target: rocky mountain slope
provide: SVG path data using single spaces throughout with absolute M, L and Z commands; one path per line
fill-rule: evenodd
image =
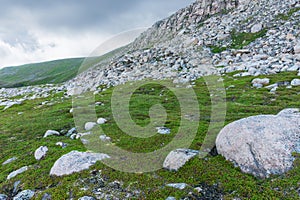
M 166 199 L 170 200 L 179 199 L 296 199 L 300 197 L 299 121 L 300 93 L 300 0 L 281 1 L 277 0 L 208 0 L 196 2 L 154 25 L 128 46 L 96 63 L 92 62 L 91 67 L 65 83 L 54 85 L 44 85 L 16 88 L 0 89 L 0 179 L 0 199 Z M 98 138 L 107 145 L 117 146 L 132 152 L 153 152 L 174 140 L 181 118 L 181 111 L 177 97 L 164 87 L 153 84 L 144 86 L 135 91 L 130 102 L 131 116 L 134 122 L 142 126 L 148 125 L 151 105 L 162 104 L 168 115 L 164 127 L 156 127 L 157 134 L 148 138 L 133 138 L 119 128 L 112 113 L 111 102 L 114 86 L 131 81 L 150 79 L 171 79 L 175 84 L 184 83 L 195 91 L 201 112 L 197 134 L 189 149 L 175 149 L 169 153 L 161 165 L 163 169 L 146 173 L 127 173 L 115 170 L 97 161 L 105 161 L 113 156 L 103 153 L 86 152 L 85 137 L 94 134 L 100 126 L 106 132 Z M 223 81 L 227 104 L 225 124 L 216 141 L 216 147 L 203 160 L 198 157 L 210 124 L 212 101 L 210 92 L 204 77 L 211 74 L 219 75 L 219 81 Z M 89 104 L 88 108 L 94 108 L 98 119 L 92 122 L 83 109 L 81 114 L 86 117 L 80 126 L 74 124 L 74 112 L 72 94 L 78 94 L 92 89 L 96 101 Z M 194 116 L 183 116 L 192 122 Z
M 271 74 L 283 71 L 297 71 L 299 67 L 299 1 L 294 0 L 282 1 L 262 1 L 197 1 L 192 5 L 179 11 L 170 17 L 157 23 L 138 38 L 128 48 L 128 53 L 114 60 L 108 65 L 103 66 L 100 62 L 97 68 L 80 75 L 69 83 L 68 88 L 76 87 L 80 85 L 94 90 L 100 85 L 116 85 L 131 80 L 138 80 L 148 77 L 159 79 L 171 78 L 179 82 L 188 82 L 204 75 L 225 73 L 236 71 L 243 71 L 242 76 L 252 75 Z

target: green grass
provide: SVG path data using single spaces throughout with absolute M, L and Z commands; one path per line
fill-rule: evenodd
M 74 127 L 73 117 L 69 112 L 71 105 L 71 99 L 61 100 L 62 92 L 46 99 L 27 101 L 21 105 L 16 105 L 5 111 L 0 111 L 0 163 L 11 157 L 17 156 L 19 160 L 4 166 L 0 165 L 0 193 L 4 193 L 12 187 L 15 181 L 21 180 L 21 189 L 34 189 L 39 192 L 34 199 L 41 199 L 42 195 L 47 192 L 52 195 L 52 199 L 68 199 L 71 191 L 74 199 L 91 194 L 92 187 L 86 191 L 80 190 L 80 180 L 91 176 L 90 171 L 97 170 L 102 170 L 102 175 L 108 177 L 110 181 L 118 180 L 124 182 L 124 185 L 142 191 L 141 199 L 164 199 L 169 196 L 173 196 L 178 199 L 194 191 L 190 188 L 179 190 L 163 186 L 167 183 L 178 182 L 184 182 L 193 186 L 203 183 L 210 185 L 217 184 L 219 188 L 224 194 L 224 199 L 231 199 L 236 196 L 245 199 L 298 199 L 299 195 L 296 190 L 300 179 L 300 161 L 298 157 L 294 164 L 296 168 L 281 176 L 273 176 L 269 179 L 259 180 L 250 175 L 244 174 L 221 156 L 209 156 L 205 159 L 194 158 L 177 172 L 170 172 L 163 169 L 149 173 L 128 173 L 117 171 L 98 162 L 88 170 L 68 176 L 60 177 L 50 177 L 49 172 L 54 162 L 61 156 L 75 149 L 81 151 L 86 150 L 80 141 L 70 139 L 64 136 L 43 138 L 45 131 L 49 129 L 60 130 Z M 110 100 L 114 87 L 96 96 L 96 101 L 104 102 L 104 106 L 96 106 L 97 116 L 107 118 L 109 122 L 102 126 L 105 133 L 113 139 L 115 145 L 132 152 L 150 152 L 167 144 L 172 140 L 178 129 L 180 113 L 178 101 L 174 94 L 163 87 L 155 84 L 145 86 L 137 90 L 131 98 L 130 111 L 132 118 L 138 125 L 145 126 L 150 122 L 149 109 L 152 105 L 159 103 L 164 106 L 168 114 L 165 126 L 171 129 L 171 135 L 158 135 L 145 139 L 131 137 L 120 130 L 113 119 Z M 227 90 L 227 107 L 226 124 L 245 117 L 262 114 L 275 114 L 284 108 L 293 107 L 300 107 L 300 87 L 293 87 L 292 89 L 280 88 L 276 94 L 272 94 L 266 89 L 255 89 L 251 87 L 252 77 L 244 77 L 234 78 L 231 74 L 224 76 L 224 83 L 226 88 L 231 85 L 236 86 Z M 200 149 L 206 134 L 210 120 L 210 111 L 211 107 L 210 98 L 204 79 L 197 79 L 195 89 L 200 107 L 200 120 L 197 134 L 190 148 L 195 149 Z M 289 81 L 298 76 L 294 73 L 290 72 L 275 75 L 263 76 L 270 78 L 271 84 L 280 81 Z M 41 145 L 48 145 L 49 151 L 45 159 L 38 161 L 34 160 L 33 152 Z M 25 165 L 31 166 L 29 170 L 11 180 L 6 180 L 7 174 Z M 40 106 L 41 102 L 53 99 L 58 102 L 52 106 Z M 64 150 L 54 145 L 58 140 L 69 144 Z M 25 112 L 18 116 L 17 112 Z
M 298 8 L 293 8 L 289 10 L 286 14 L 279 14 L 275 17 L 277 18 L 275 19 L 282 20 L 286 21 L 290 19 L 290 18 L 294 13 L 299 11 L 300 10 L 299 6 Z
M 230 48 L 237 49 L 241 49 L 257 39 L 263 37 L 267 33 L 267 29 L 264 29 L 256 33 L 240 32 L 235 31 L 237 30 L 233 30 L 231 34 L 232 42 Z

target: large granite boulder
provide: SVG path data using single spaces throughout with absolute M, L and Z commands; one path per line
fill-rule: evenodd
M 223 128 L 216 139 L 216 144 L 218 152 L 228 160 L 232 161 L 237 166 L 244 172 L 252 174 L 257 177 L 265 178 L 272 174 L 281 174 L 286 172 L 292 168 L 295 159 L 292 154 L 294 152 L 300 153 L 300 116 L 299 109 L 285 109 L 277 115 L 263 115 L 255 116 L 239 120 L 232 123 Z

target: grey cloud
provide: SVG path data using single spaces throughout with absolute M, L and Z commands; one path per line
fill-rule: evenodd
M 110 31 L 115 31 L 118 29 L 129 29 L 138 26 L 148 26 L 156 20 L 166 16 L 169 12 L 174 11 L 189 4 L 192 0 L 143 0 L 88 0 L 84 1 L 74 0 L 66 0 L 62 1 L 54 0 L 50 1 L 50 0 L 41 1 L 31 0 L 24 1 L 18 0 L 12 0 L 10 1 L 3 1 L 2 4 L 5 8 L 6 12 L 0 13 L 0 18 L 5 17 L 1 15 L 7 15 L 13 9 L 18 8 L 21 10 L 27 10 L 33 15 L 37 22 L 42 28 L 52 30 L 56 28 L 58 32 L 60 29 L 74 31 L 79 31 L 91 28 L 92 29 L 100 29 Z
M 108 36 L 132 29 L 150 26 L 158 20 L 166 17 L 177 10 L 188 5 L 195 0 L 84 0 L 4 0 L 0 0 L 1 9 L 0 16 L 0 56 L 1 54 L 0 68 L 5 65 L 12 65 L 9 63 L 20 63 L 44 60 L 56 59 L 58 57 L 71 57 L 86 56 L 95 44 L 94 40 L 101 42 Z M 80 45 L 80 49 L 75 48 Z

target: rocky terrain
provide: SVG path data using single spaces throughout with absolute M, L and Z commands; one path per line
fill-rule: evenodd
M 1 150 L 0 199 L 136 199 L 291 199 L 300 198 L 299 172 L 300 134 L 299 122 L 300 90 L 300 0 L 280 0 L 208 0 L 197 1 L 167 18 L 156 23 L 133 42 L 115 56 L 103 60 L 65 83 L 0 89 Z M 187 84 L 189 88 L 194 88 L 199 98 L 201 113 L 200 127 L 195 140 L 189 149 L 175 149 L 168 154 L 158 172 L 139 174 L 129 174 L 116 171 L 99 163 L 112 157 L 103 153 L 87 152 L 82 143 L 88 142 L 84 138 L 94 132 L 100 126 L 107 130 L 107 135 L 102 134 L 99 139 L 107 145 L 119 145 L 128 150 L 147 152 L 163 146 L 171 141 L 178 126 L 178 109 L 175 97 L 163 88 L 152 85 L 144 88 L 135 95 L 138 100 L 132 103 L 136 113 L 135 120 L 142 125 L 149 123 L 148 119 L 150 106 L 144 102 L 155 103 L 159 97 L 171 115 L 164 127 L 156 127 L 157 136 L 146 140 L 128 138 L 117 128 L 112 115 L 109 101 L 114 86 L 144 79 L 171 80 L 175 84 Z M 216 146 L 205 159 L 199 159 L 201 145 L 210 120 L 209 111 L 211 104 L 210 94 L 202 78 L 211 75 L 216 75 L 223 81 L 226 92 L 227 110 L 226 125 L 220 132 L 216 141 Z M 73 121 L 72 94 L 82 94 L 89 90 L 93 91 L 96 100 L 93 104 L 97 112 L 97 121 L 87 121 L 80 127 L 75 126 Z M 144 93 L 154 95 L 153 99 L 142 98 Z

